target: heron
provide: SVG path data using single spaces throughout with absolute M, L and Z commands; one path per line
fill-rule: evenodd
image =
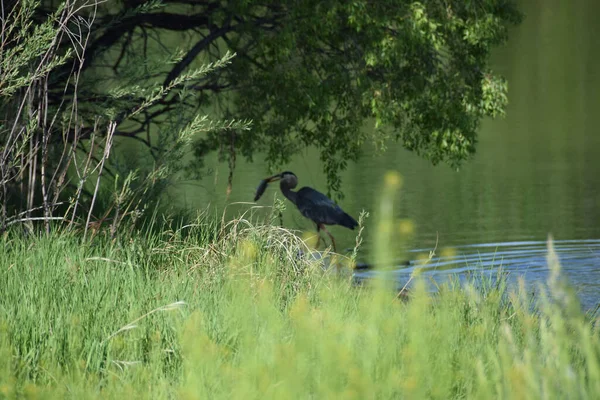
M 317 247 L 321 238 L 319 234 L 321 230 L 325 231 L 331 239 L 334 251 L 337 251 L 334 236 L 326 229 L 325 225 L 340 225 L 353 230 L 358 224 L 356 220 L 344 211 L 334 202 L 326 196 L 313 188 L 308 187 L 304 187 L 296 191 L 290 190 L 297 187 L 298 183 L 298 178 L 293 172 L 285 171 L 262 180 L 259 186 L 254 200 L 256 201 L 262 196 L 268 184 L 280 180 L 280 188 L 284 196 L 295 205 L 303 216 L 311 220 L 316 224 L 318 237 Z

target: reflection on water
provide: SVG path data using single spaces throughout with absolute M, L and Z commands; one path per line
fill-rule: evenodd
M 509 282 L 515 283 L 519 277 L 524 277 L 527 284 L 542 283 L 547 281 L 549 271 L 546 260 L 547 250 L 547 243 L 543 241 L 522 241 L 518 242 L 491 243 L 466 245 L 455 248 L 452 255 L 442 256 L 434 256 L 429 263 L 423 267 L 419 267 L 417 263 L 413 262 L 407 267 L 402 266 L 396 269 L 393 274 L 400 288 L 408 281 L 415 268 L 422 268 L 422 275 L 439 283 L 443 282 L 451 276 L 464 281 L 469 274 L 478 273 L 495 276 L 499 267 L 508 274 Z M 570 240 L 554 241 L 555 251 L 561 263 L 563 274 L 575 288 L 585 309 L 595 308 L 600 302 L 600 240 Z M 354 273 L 357 278 L 366 278 L 373 277 L 378 272 L 372 271 L 362 271 Z M 430 251 L 428 249 L 417 249 L 410 252 L 414 255 Z

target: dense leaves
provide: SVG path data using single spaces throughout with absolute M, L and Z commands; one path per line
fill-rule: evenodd
M 93 34 L 83 66 L 85 79 L 90 83 L 78 99 L 94 113 L 98 105 L 116 110 L 119 120 L 117 135 L 146 138 L 151 126 L 161 131 L 168 122 L 184 123 L 200 112 L 213 111 L 215 118 L 253 119 L 253 130 L 247 131 L 212 132 L 196 139 L 194 146 L 197 161 L 201 161 L 208 152 L 218 150 L 227 158 L 238 152 L 248 158 L 266 154 L 270 165 L 283 164 L 305 147 L 314 146 L 320 150 L 331 190 L 340 188 L 337 172 L 359 156 L 365 142 L 380 145 L 392 137 L 434 163 L 446 162 L 455 167 L 475 151 L 478 127 L 483 117 L 502 115 L 507 102 L 505 80 L 490 70 L 488 63 L 491 50 L 506 40 L 509 24 L 519 22 L 520 16 L 511 0 L 430 0 L 330 1 L 302 0 L 269 2 L 248 0 L 220 1 L 165 0 L 160 3 L 141 3 L 136 0 L 126 0 L 116 6 L 114 2 L 107 3 L 93 26 Z M 170 85 L 182 74 L 202 62 L 218 60 L 228 50 L 237 54 L 229 67 L 173 90 L 143 115 L 129 116 L 124 95 L 116 99 L 105 88 L 157 84 Z M 56 89 L 65 87 L 57 74 Z

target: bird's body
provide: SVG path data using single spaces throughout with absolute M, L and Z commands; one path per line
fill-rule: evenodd
M 329 225 L 340 225 L 353 230 L 358 224 L 351 216 L 346 213 L 336 204 L 325 195 L 309 187 L 304 187 L 296 192 L 298 201 L 296 205 L 303 216 L 315 222 L 318 226 L 322 224 Z
M 291 172 L 287 171 L 280 174 L 275 175 L 262 181 L 254 200 L 258 200 L 266 188 L 266 184 L 280 179 L 280 188 L 285 197 L 295 204 L 302 215 L 311 220 L 317 225 L 317 232 L 323 230 L 330 236 L 335 251 L 335 241 L 333 237 L 326 229 L 324 225 L 340 225 L 353 230 L 358 224 L 356 220 L 344 211 L 334 202 L 326 196 L 316 190 L 309 187 L 304 187 L 297 191 L 292 191 L 297 185 L 297 176 Z

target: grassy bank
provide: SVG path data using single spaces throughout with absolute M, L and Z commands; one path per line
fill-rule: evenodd
M 347 279 L 324 273 L 318 264 L 297 259 L 295 251 L 302 245 L 294 235 L 275 227 L 251 227 L 239 223 L 220 239 L 209 226 L 189 228 L 185 237 L 177 232 L 112 242 L 98 237 L 91 245 L 82 245 L 76 237 L 61 234 L 29 240 L 12 233 L 3 236 L 0 264 L 0 397 L 5 398 L 195 398 L 465 398 L 597 398 L 600 394 L 600 339 L 590 319 L 580 312 L 574 297 L 555 273 L 551 277 L 552 301 L 540 297 L 534 308 L 524 291 L 506 292 L 502 286 L 443 286 L 436 295 L 425 289 L 426 283 L 416 279 L 409 303 L 395 300 L 395 293 L 382 283 L 356 288 Z M 549 256 L 555 272 L 559 268 L 551 252 Z

